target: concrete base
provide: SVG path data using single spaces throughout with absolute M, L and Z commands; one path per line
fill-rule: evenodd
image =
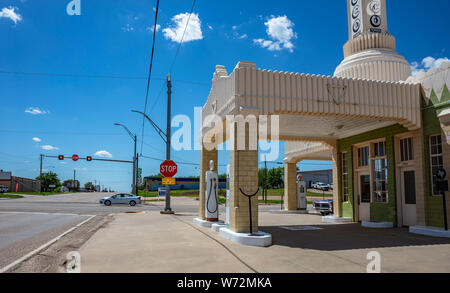
M 417 226 L 413 226 L 409 228 L 409 232 L 415 234 L 425 235 L 428 236 L 446 238 L 450 238 L 450 231 L 447 231 L 442 228 L 431 227 Z
M 270 213 L 277 214 L 309 214 L 309 211 L 307 210 L 271 210 Z
M 223 228 L 227 228 L 227 224 L 226 226 L 223 221 L 218 222 L 220 223 L 215 224 L 214 223 L 211 227 L 212 230 L 216 232 L 220 232 L 220 229 Z
M 332 223 L 351 223 L 353 222 L 352 218 L 346 218 L 331 216 L 323 216 L 322 219 L 323 222 Z
M 198 218 L 194 218 L 193 223 L 194 221 L 194 224 L 200 227 L 211 228 L 212 228 L 212 225 L 217 224 L 221 224 L 225 223 L 223 221 L 215 222 L 211 222 L 203 220 Z
M 264 232 L 254 233 L 259 236 L 250 236 L 249 233 L 238 233 L 234 232 L 227 228 L 220 228 L 219 235 L 227 239 L 240 244 L 248 246 L 263 247 L 267 247 L 272 245 L 272 235 Z
M 160 214 L 165 215 L 173 215 L 176 213 L 173 211 L 161 211 Z
M 363 226 L 361 227 L 370 228 L 382 229 L 385 228 L 394 228 L 394 224 L 391 222 L 375 222 L 363 221 L 361 225 Z

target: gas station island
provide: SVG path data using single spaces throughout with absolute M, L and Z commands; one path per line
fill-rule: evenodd
M 364 227 L 381 228 L 408 226 L 413 233 L 445 237 L 450 237 L 447 227 L 450 222 L 446 214 L 450 207 L 446 178 L 440 178 L 444 170 L 450 170 L 450 63 L 444 63 L 440 66 L 412 77 L 410 65 L 396 50 L 395 37 L 388 33 L 386 0 L 348 0 L 349 40 L 344 46 L 344 60 L 336 69 L 333 77 L 258 69 L 253 62 L 239 62 L 229 75 L 224 66 L 216 66 L 210 94 L 203 111 L 199 214 L 196 223 L 217 222 L 218 216 L 214 212 L 217 202 L 213 172 L 217 171 L 219 146 L 226 142 L 230 145 L 228 220 L 219 230 L 222 236 L 247 245 L 266 246 L 271 244 L 271 235 L 259 231 L 257 197 L 251 197 L 258 189 L 258 141 L 285 141 L 285 201 L 284 208 L 287 212 L 305 208 L 299 201 L 300 186 L 297 181 L 297 163 L 306 160 L 331 160 L 333 164 L 333 216 L 324 218 L 325 221 L 340 221 L 361 222 Z

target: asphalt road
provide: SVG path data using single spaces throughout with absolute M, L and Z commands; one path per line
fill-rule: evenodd
M 132 207 L 125 205 L 118 205 L 107 207 L 98 203 L 99 199 L 110 194 L 104 193 L 79 193 L 75 194 L 70 194 L 46 196 L 29 196 L 19 199 L 0 200 L 0 271 L 7 266 L 71 229 L 83 222 L 95 216 L 96 220 L 103 218 L 110 214 L 124 212 L 139 211 L 160 210 L 159 206 L 143 205 Z

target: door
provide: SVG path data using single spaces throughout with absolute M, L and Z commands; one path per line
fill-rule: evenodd
M 402 172 L 402 210 L 403 226 L 414 226 L 416 223 L 416 192 L 415 175 L 415 171 L 411 170 L 406 170 Z
M 366 174 L 359 176 L 359 194 L 358 198 L 359 206 L 359 221 L 370 221 L 370 205 L 371 201 L 370 186 L 370 175 Z

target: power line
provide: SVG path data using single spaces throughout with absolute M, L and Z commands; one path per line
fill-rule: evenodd
M 146 80 L 149 78 L 145 76 L 134 76 L 112 75 L 101 75 L 93 74 L 89 75 L 85 74 L 61 73 L 52 73 L 34 72 L 12 71 L 8 71 L 0 70 L 0 75 L 20 75 L 29 76 L 52 77 L 76 78 L 95 79 L 109 79 L 132 80 Z M 179 83 L 183 83 L 195 85 L 210 86 L 210 84 L 195 81 L 179 80 L 173 80 Z M 152 77 L 151 80 L 159 80 L 163 81 L 166 79 L 159 77 Z
M 159 0 L 157 0 L 157 3 L 155 13 L 155 19 L 153 31 L 153 37 L 152 48 L 150 64 L 148 79 L 147 85 L 146 96 L 145 100 L 144 113 L 148 112 L 147 111 L 148 99 L 150 85 L 152 70 L 154 54 L 156 37 L 156 32 L 157 22 L 159 7 Z M 145 117 L 143 117 L 142 124 L 142 133 L 141 150 L 141 154 L 142 154 L 144 138 L 145 124 Z
M 180 161 L 176 161 L 175 163 L 181 165 L 187 165 L 196 166 L 200 166 L 200 164 L 199 163 L 185 162 Z M 157 161 L 161 161 L 159 162 L 165 161 L 164 159 L 152 157 L 144 155 L 143 155 L 140 157 L 147 159 Z M 220 167 L 225 167 L 228 165 L 217 165 Z
M 194 0 L 192 5 L 186 25 L 181 39 L 175 55 L 171 65 L 169 69 L 169 74 L 171 74 L 177 58 L 184 40 L 185 34 L 187 30 L 193 11 L 196 3 L 196 0 Z M 161 97 L 165 83 L 163 83 L 161 87 L 161 88 L 160 92 L 152 105 L 150 114 L 151 113 L 155 107 L 155 106 L 159 101 Z M 144 138 L 145 132 L 144 134 L 145 125 L 144 123 L 145 119 L 143 118 L 142 134 L 141 153 L 142 155 L 143 149 L 143 144 Z M 144 113 L 146 113 L 147 101 L 148 97 L 146 97 L 146 105 Z M 157 14 L 158 10 L 158 3 L 157 5 L 156 12 Z M 155 33 L 155 28 L 154 30 L 154 35 Z M 155 26 L 156 28 L 156 24 L 155 22 Z

